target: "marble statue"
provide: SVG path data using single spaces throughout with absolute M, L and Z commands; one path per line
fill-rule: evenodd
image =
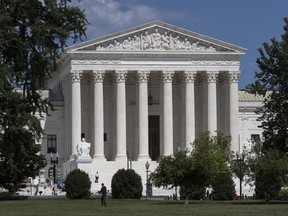
M 78 155 L 79 157 L 84 156 L 89 156 L 90 158 L 89 152 L 90 154 L 91 143 L 86 142 L 85 139 L 86 138 L 82 138 L 81 142 L 77 145 L 77 149 Z

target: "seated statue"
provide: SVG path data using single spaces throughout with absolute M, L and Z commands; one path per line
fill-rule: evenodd
M 81 142 L 77 145 L 77 148 L 78 156 L 89 156 L 90 158 L 89 152 L 90 154 L 91 143 L 86 142 L 85 139 L 86 138 L 82 138 Z

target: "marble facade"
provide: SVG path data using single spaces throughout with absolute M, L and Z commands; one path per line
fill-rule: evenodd
M 236 151 L 242 151 L 239 137 L 244 134 L 239 128 L 239 117 L 242 111 L 239 107 L 242 102 L 238 90 L 238 80 L 240 73 L 240 57 L 245 54 L 245 49 L 228 43 L 158 21 L 149 23 L 70 47 L 65 52 L 59 65 L 59 69 L 48 83 L 50 91 L 50 97 L 57 109 L 50 117 L 46 116 L 45 125 L 46 134 L 57 134 L 57 147 L 64 177 L 77 163 L 77 147 L 83 137 L 91 144 L 90 155 L 92 159 L 90 166 L 85 168 L 93 182 L 95 172 L 99 173 L 99 184 L 103 181 L 109 188 L 113 174 L 120 168 L 131 167 L 142 176 L 143 183 L 145 186 L 145 163 L 149 161 L 151 171 L 157 167 L 156 160 L 160 155 L 171 155 L 179 148 L 192 151 L 191 144 L 199 133 L 209 131 L 214 135 L 217 130 L 232 137 L 231 150 Z M 43 148 L 43 154 L 47 154 L 46 141 L 44 136 L 42 144 Z M 92 191 L 97 190 L 99 185 L 93 183 Z M 240 139 L 249 139 L 249 134 L 245 132 L 245 137 Z M 249 107 L 249 100 L 245 106 Z

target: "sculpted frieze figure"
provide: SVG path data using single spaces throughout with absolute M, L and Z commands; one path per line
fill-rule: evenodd
M 207 47 L 199 45 L 199 41 L 192 39 L 192 41 L 187 37 L 182 37 L 181 35 L 177 35 L 170 33 L 169 36 L 167 31 L 164 31 L 162 35 L 156 27 L 153 33 L 149 33 L 148 30 L 145 31 L 139 35 L 135 34 L 136 35 L 130 35 L 125 38 L 117 40 L 116 39 L 111 43 L 107 45 L 98 45 L 96 50 L 116 50 L 114 51 L 123 50 L 174 50 L 179 51 L 177 50 L 183 51 L 187 50 L 198 51 L 217 51 L 213 46 L 207 46 Z

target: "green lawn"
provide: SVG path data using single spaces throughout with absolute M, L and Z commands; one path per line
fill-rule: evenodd
M 251 203 L 229 202 L 202 201 L 192 202 L 188 205 L 183 204 L 183 202 L 167 201 L 135 200 L 108 200 L 107 207 L 100 207 L 100 199 L 84 200 L 34 200 L 12 201 L 0 201 L 0 215 L 3 216 L 70 216 L 116 216 L 127 216 L 131 215 L 136 216 L 171 216 L 169 215 L 178 216 L 210 216 L 227 216 L 253 216 L 288 215 L 288 204 L 269 204 L 269 205 L 258 203 L 260 204 Z

